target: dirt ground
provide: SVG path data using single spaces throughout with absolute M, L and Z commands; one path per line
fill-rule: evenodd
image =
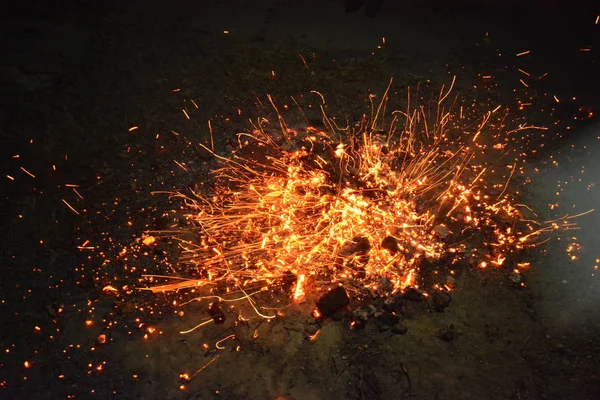
M 597 137 L 592 114 L 599 104 L 598 53 L 600 30 L 595 14 L 557 10 L 544 14 L 537 10 L 420 6 L 388 1 L 374 18 L 359 12 L 347 14 L 341 1 L 215 1 L 195 2 L 37 2 L 4 9 L 0 31 L 0 152 L 3 168 L 0 215 L 2 236 L 0 294 L 0 399 L 110 398 L 125 399 L 396 399 L 600 399 L 600 318 L 594 308 L 598 286 L 584 265 L 569 261 L 563 250 L 566 235 L 531 251 L 532 269 L 524 275 L 526 289 L 514 284 L 507 270 L 464 269 L 457 279 L 450 305 L 442 312 L 433 311 L 428 302 L 405 300 L 401 322 L 407 333 L 393 334 L 369 321 L 363 330 L 352 330 L 343 316 L 318 323 L 310 316 L 315 302 L 286 306 L 275 320 L 254 319 L 234 325 L 234 312 L 226 309 L 227 321 L 223 325 L 210 324 L 186 335 L 179 334 L 207 317 L 205 304 L 172 307 L 168 298 L 128 288 L 120 298 L 102 289 L 107 282 L 118 281 L 120 265 L 112 262 L 118 250 L 135 242 L 144 230 L 154 228 L 169 199 L 150 192 L 184 189 L 205 181 L 214 160 L 186 142 L 209 143 L 209 119 L 217 152 L 226 153 L 235 134 L 248 129 L 248 120 L 262 117 L 267 94 L 292 110 L 292 97 L 304 105 L 321 103 L 314 90 L 326 96 L 328 115 L 354 121 L 370 109 L 369 94 L 381 96 L 391 77 L 401 98 L 408 87 L 435 95 L 456 76 L 454 93 L 483 113 L 499 104 L 511 109 L 511 119 L 550 128 L 526 145 L 537 150 L 527 158 L 533 184 L 524 200 L 546 218 L 557 214 L 547 206 L 564 169 L 552 167 L 552 159 L 573 167 L 567 174 L 577 182 L 578 165 L 571 145 L 581 146 L 581 136 Z M 589 242 L 582 260 L 594 263 L 593 244 Z M 140 269 L 154 267 L 151 260 L 131 260 Z M 173 160 L 186 160 L 194 174 L 180 169 Z M 308 119 L 319 119 L 318 107 L 306 108 Z M 585 199 L 585 208 L 597 207 L 597 199 Z M 588 232 L 597 232 L 596 224 L 582 222 Z M 298 115 L 282 106 L 292 122 Z M 181 373 L 198 374 L 182 380 Z M 320 328 L 315 341 L 308 337 Z M 233 334 L 236 340 L 219 341 Z

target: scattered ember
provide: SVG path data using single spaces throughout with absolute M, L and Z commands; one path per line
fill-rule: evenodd
M 215 184 L 211 191 L 170 194 L 183 202 L 180 208 L 164 215 L 170 221 L 168 230 L 147 232 L 141 242 L 151 248 L 164 239 L 178 242 L 181 252 L 175 265 L 169 265 L 170 274 L 144 275 L 149 285 L 145 289 L 158 293 L 190 289 L 195 300 L 208 299 L 224 301 L 247 300 L 258 316 L 273 318 L 272 313 L 261 313 L 256 298 L 282 289 L 290 299 L 302 302 L 307 295 L 341 285 L 355 297 L 396 295 L 408 288 L 449 290 L 454 286 L 446 282 L 446 273 L 435 276 L 441 265 L 463 264 L 483 268 L 487 266 L 518 268 L 517 252 L 545 240 L 543 235 L 554 230 L 572 228 L 571 217 L 545 223 L 538 222 L 532 210 L 517 201 L 520 185 L 524 184 L 523 173 L 517 162 L 523 157 L 508 146 L 517 132 L 538 128 L 522 125 L 510 130 L 501 122 L 494 125 L 500 106 L 487 113 L 479 122 L 468 124 L 463 120 L 445 109 L 444 103 L 452 88 L 441 92 L 433 111 L 420 107 L 386 114 L 389 86 L 382 101 L 356 125 L 343 128 L 323 114 L 324 129 L 309 127 L 291 129 L 277 111 L 279 130 L 270 130 L 266 119 L 258 120 L 251 132 L 238 134 L 236 148 L 228 158 L 202 145 L 220 164 L 213 172 Z M 422 270 L 424 265 L 433 266 L 434 279 L 426 280 Z

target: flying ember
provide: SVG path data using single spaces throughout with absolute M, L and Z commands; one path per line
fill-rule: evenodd
M 224 156 L 204 147 L 218 162 L 211 187 L 170 194 L 182 204 L 179 209 L 165 214 L 172 222 L 168 230 L 150 232 L 144 241 L 171 240 L 179 244 L 178 260 L 169 274 L 146 275 L 149 290 L 155 293 L 192 289 L 196 299 L 247 300 L 259 316 L 274 317 L 257 307 L 257 299 L 279 293 L 295 302 L 342 285 L 353 297 L 397 295 L 409 288 L 446 291 L 453 289 L 446 277 L 461 265 L 479 268 L 507 265 L 517 272 L 525 263 L 518 258 L 518 252 L 544 240 L 543 233 L 571 227 L 569 218 L 543 223 L 537 222 L 533 211 L 518 201 L 519 185 L 525 183 L 517 162 L 519 151 L 509 144 L 514 133 L 534 127 L 520 126 L 511 130 L 500 124 L 493 128 L 489 126 L 498 109 L 488 112 L 478 123 L 469 123 L 445 109 L 444 102 L 450 92 L 442 90 L 432 110 L 421 107 L 386 113 L 389 86 L 380 103 L 356 124 L 342 127 L 323 113 L 323 126 L 289 127 L 277 111 L 278 129 L 271 128 L 266 118 L 255 122 L 251 131 L 238 134 L 235 150 Z

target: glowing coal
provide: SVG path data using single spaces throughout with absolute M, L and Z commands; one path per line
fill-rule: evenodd
M 278 291 L 300 302 L 307 296 L 342 286 L 352 297 L 393 295 L 424 285 L 420 273 L 423 265 L 437 266 L 441 259 L 450 267 L 436 280 L 428 282 L 424 290 L 450 291 L 446 273 L 453 273 L 452 266 L 461 263 L 474 267 L 499 266 L 509 263 L 519 269 L 515 256 L 517 252 L 536 243 L 542 234 L 569 225 L 568 218 L 544 224 L 537 223 L 528 207 L 518 203 L 509 187 L 512 179 L 522 173 L 516 163 L 495 164 L 499 159 L 519 158 L 505 147 L 510 135 L 529 127 L 521 126 L 513 130 L 486 129 L 494 112 L 488 112 L 481 121 L 467 130 L 464 121 L 444 110 L 443 103 L 449 92 L 442 92 L 435 106 L 434 119 L 430 121 L 425 117 L 431 113 L 421 107 L 384 115 L 388 92 L 370 117 L 364 117 L 357 125 L 341 128 L 324 114 L 325 130 L 309 126 L 291 129 L 277 112 L 279 130 L 269 129 L 267 120 L 258 120 L 251 132 L 238 134 L 237 148 L 226 158 L 205 147 L 221 164 L 214 172 L 214 187 L 206 193 L 172 193 L 182 201 L 187 226 L 166 232 L 153 232 L 152 237 L 166 236 L 177 241 L 182 251 L 172 277 L 146 275 L 154 293 L 193 288 L 199 299 L 247 300 L 258 315 L 271 319 L 275 314 L 261 311 L 257 299 Z M 157 279 L 171 279 L 166 283 L 157 285 Z

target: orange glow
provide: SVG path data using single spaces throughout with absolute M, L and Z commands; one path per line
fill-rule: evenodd
M 66 201 L 67 200 L 62 199 L 62 202 L 73 212 L 78 215 L 80 214 L 73 206 Z
M 194 377 L 200 373 L 219 358 L 222 354 L 218 354 L 215 356 L 204 365 L 191 375 L 188 373 L 182 373 L 179 375 L 180 379 L 186 382 L 187 382 L 191 381 Z M 185 385 L 181 385 L 179 389 L 183 390 L 186 388 Z
M 408 273 L 404 279 L 404 280 L 401 285 L 401 288 L 405 288 L 414 285 L 415 277 L 415 269 L 411 269 Z
M 318 337 L 321 331 L 320 329 L 312 335 L 309 336 L 309 340 L 312 341 L 316 340 Z
M 179 375 L 180 379 L 187 381 L 191 380 L 190 379 L 190 375 L 187 373 L 183 373 Z
M 333 284 L 352 288 L 357 296 L 391 296 L 421 285 L 425 289 L 454 290 L 454 282 L 441 273 L 432 277 L 435 282 L 424 282 L 421 269 L 425 262 L 435 266 L 447 259 L 453 265 L 460 263 L 483 269 L 492 266 L 520 265 L 516 256 L 519 251 L 542 242 L 544 234 L 570 226 L 569 217 L 546 223 L 535 221 L 526 205 L 518 204 L 514 180 L 524 177 L 524 170 L 518 163 L 524 158 L 508 145 L 538 128 L 522 124 L 506 129 L 504 107 L 494 106 L 479 118 L 471 118 L 469 110 L 461 108 L 460 119 L 444 105 L 455 81 L 449 87 L 442 89 L 432 110 L 417 107 L 393 112 L 393 119 L 384 115 L 390 88 L 385 92 L 379 105 L 373 103 L 373 112 L 354 125 L 339 127 L 323 113 L 327 128 L 301 127 L 293 129 L 287 125 L 270 97 L 276 129 L 264 118 L 252 123 L 252 128 L 238 136 L 228 157 L 213 152 L 212 126 L 209 120 L 210 143 L 200 148 L 214 157 L 219 166 L 213 170 L 213 185 L 208 190 L 167 193 L 178 203 L 177 214 L 182 216 L 180 224 L 170 224 L 170 230 L 149 232 L 136 242 L 138 247 L 163 244 L 163 237 L 178 245 L 177 262 L 165 264 L 157 274 L 145 273 L 146 289 L 155 293 L 185 291 L 199 301 L 231 305 L 237 301 L 246 301 L 245 319 L 238 310 L 236 324 L 257 316 L 269 319 L 282 314 L 285 306 L 262 303 L 269 294 L 285 290 L 286 301 L 302 302 L 326 292 Z M 148 248 L 135 251 L 122 250 L 119 254 L 129 271 L 138 252 L 153 253 Z M 207 317 L 185 334 L 218 320 Z M 117 292 L 112 286 L 106 285 L 104 291 Z M 316 308 L 312 316 L 320 319 L 321 313 Z M 189 165 L 176 162 L 186 172 Z M 324 96 L 314 91 L 324 105 Z M 178 301 L 177 307 L 185 305 L 188 301 Z M 529 73 L 521 71 L 526 80 Z
M 234 339 L 235 337 L 235 335 L 233 334 L 231 334 L 220 340 L 215 343 L 215 347 L 221 350 L 226 348 L 223 345 L 222 347 L 222 343 L 229 339 Z
M 298 302 L 302 300 L 304 298 L 305 294 L 303 289 L 303 285 L 305 280 L 305 276 L 304 274 L 300 274 L 297 281 L 296 286 L 293 297 L 294 301 Z
M 117 293 L 118 291 L 117 289 L 110 285 L 108 285 L 103 288 L 103 292 L 110 293 Z
M 153 236 L 148 236 L 144 237 L 142 242 L 143 242 L 144 245 L 149 246 L 155 243 L 156 242 L 156 238 Z
M 491 263 L 497 266 L 499 266 L 503 265 L 503 264 L 506 259 L 507 258 L 501 255 L 498 255 L 495 259 L 491 261 Z
M 24 168 L 25 167 L 20 167 L 21 170 L 28 175 L 33 178 L 37 177 L 32 173 Z

